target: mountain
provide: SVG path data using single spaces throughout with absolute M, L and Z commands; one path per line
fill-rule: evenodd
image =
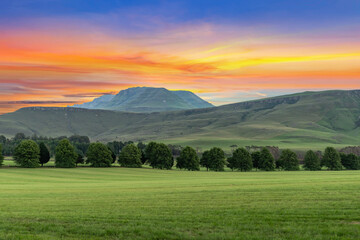
M 120 91 L 117 95 L 104 95 L 89 102 L 82 104 L 72 106 L 77 108 L 98 109 L 132 112 L 158 112 L 191 109 L 213 107 L 213 105 L 205 101 L 190 91 L 170 91 L 164 88 L 139 87 L 135 87 Z
M 307 92 L 233 104 L 209 108 L 156 113 L 138 113 L 120 112 L 105 110 L 94 110 L 75 108 L 52 108 L 38 107 L 24 108 L 12 113 L 5 114 L 0 116 L 0 133 L 10 137 L 21 131 L 27 135 L 61 136 L 65 135 L 69 136 L 74 134 L 87 135 L 93 140 L 109 141 L 114 140 L 131 140 L 138 141 L 159 140 L 175 144 L 180 144 L 206 148 L 213 146 L 219 146 L 227 148 L 235 143 L 239 146 L 258 145 L 276 145 L 284 148 L 303 149 L 311 148 L 322 149 L 329 145 L 340 147 L 351 145 L 360 145 L 360 89 L 351 91 L 341 91 Z

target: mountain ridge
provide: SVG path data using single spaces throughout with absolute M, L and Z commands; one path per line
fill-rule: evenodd
M 171 91 L 164 88 L 142 87 L 133 87 L 121 91 L 115 95 L 104 95 L 89 102 L 82 104 L 71 106 L 71 107 L 95 109 L 100 109 L 133 112 L 160 112 L 176 110 L 202 108 L 213 107 L 213 105 L 207 102 L 191 92 L 183 90 L 181 91 Z

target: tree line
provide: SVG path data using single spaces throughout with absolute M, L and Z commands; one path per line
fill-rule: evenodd
M 117 162 L 120 166 L 125 167 L 139 168 L 146 164 L 158 169 L 172 169 L 174 165 L 179 169 L 194 171 L 199 171 L 200 167 L 204 167 L 208 171 L 224 171 L 225 167 L 229 167 L 232 171 L 250 171 L 254 169 L 265 171 L 273 171 L 277 169 L 287 171 L 295 171 L 300 170 L 300 164 L 296 153 L 288 149 L 282 151 L 276 160 L 268 148 L 264 147 L 257 151 L 250 152 L 245 148 L 241 148 L 234 149 L 232 155 L 227 157 L 224 151 L 218 147 L 214 147 L 200 154 L 193 148 L 188 146 L 179 150 L 163 143 L 151 142 L 149 144 L 139 143 L 137 145 L 132 142 L 123 143 L 114 141 L 109 144 L 104 144 L 99 142 L 89 143 L 84 153 L 78 149 L 72 143 L 75 139 L 70 137 L 59 140 L 54 151 L 55 167 L 62 168 L 71 168 L 75 167 L 79 164 L 87 164 L 92 167 L 110 167 Z M 324 167 L 330 170 L 340 170 L 344 169 L 355 170 L 360 170 L 360 158 L 356 155 L 352 153 L 348 154 L 340 153 L 333 147 L 326 148 L 323 157 L 311 150 L 305 154 L 303 168 L 312 171 L 320 170 Z M 21 167 L 32 168 L 42 166 L 50 161 L 51 156 L 51 152 L 47 144 L 43 141 L 38 144 L 35 140 L 25 138 L 16 145 L 13 151 L 13 157 L 15 162 Z M 2 144 L 0 144 L 0 166 L 3 163 Z M 87 143 L 87 139 L 77 137 L 79 144 L 79 138 Z M 178 157 L 174 159 L 174 152 L 178 153 Z

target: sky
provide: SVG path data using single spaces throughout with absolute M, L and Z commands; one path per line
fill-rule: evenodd
M 89 101 L 104 94 L 115 94 L 123 89 L 139 86 L 164 87 L 173 90 L 189 90 L 215 105 L 219 105 L 297 92 L 336 89 L 360 89 L 360 0 L 253 0 L 249 1 L 235 0 L 186 0 L 180 1 L 128 0 L 12 0 L 0 2 L 0 114 L 11 112 L 23 107 L 34 106 L 66 106 Z

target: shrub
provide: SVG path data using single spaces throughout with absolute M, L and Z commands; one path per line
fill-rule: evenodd
M 177 163 L 176 167 L 180 169 L 186 169 L 190 171 L 198 171 L 200 170 L 200 166 L 199 159 L 195 150 L 192 148 L 188 146 L 187 146 L 180 152 L 180 156 L 177 159 Z
M 260 153 L 259 169 L 266 171 L 274 171 L 275 169 L 275 160 L 271 153 L 270 152 L 267 148 L 263 148 Z
M 137 146 L 133 144 L 129 144 L 125 146 L 120 153 L 118 163 L 123 167 L 131 167 L 138 168 L 142 167 L 141 156 L 141 152 Z
M 55 167 L 64 168 L 71 168 L 76 167 L 77 154 L 75 151 L 75 149 L 71 144 L 68 139 L 62 139 L 56 148 L 55 159 Z
M 330 170 L 341 170 L 342 168 L 342 166 L 340 156 L 338 152 L 335 148 L 331 147 L 327 147 L 325 150 L 325 152 L 322 161 L 322 165 L 327 167 Z
M 307 170 L 315 171 L 317 170 L 321 170 L 321 166 L 320 159 L 316 153 L 311 150 L 310 150 L 305 154 L 304 161 L 304 169 Z
M 87 159 L 86 163 L 90 163 L 91 168 L 92 167 L 111 167 L 111 166 L 113 159 L 111 155 L 111 152 L 107 146 L 102 143 L 97 142 L 95 143 L 91 143 L 87 151 Z
M 171 169 L 174 163 L 174 160 L 171 152 L 168 146 L 162 143 L 160 143 L 150 142 L 146 148 L 146 157 L 151 167 L 161 169 Z
M 340 155 L 341 159 L 341 162 L 344 167 L 349 170 L 356 170 L 360 169 L 360 161 L 359 157 L 352 153 L 348 154 L 341 153 Z
M 40 150 L 39 145 L 38 147 L 37 143 L 32 140 L 24 140 L 15 148 L 14 153 L 14 161 L 22 167 L 30 168 L 39 167 Z
M 230 167 L 232 169 L 237 169 L 241 171 L 248 171 L 252 170 L 253 166 L 252 159 L 250 154 L 246 149 L 242 148 L 237 148 L 233 153 L 232 157 L 228 159 L 228 167 Z
M 50 154 L 48 149 L 46 145 L 42 142 L 39 144 L 40 152 L 40 162 L 41 166 L 42 166 L 47 163 L 49 162 L 50 158 Z
M 288 149 L 287 149 L 283 151 L 282 152 L 278 161 L 278 167 L 279 167 L 287 171 L 292 171 L 299 170 L 299 161 L 297 157 L 296 153 Z

